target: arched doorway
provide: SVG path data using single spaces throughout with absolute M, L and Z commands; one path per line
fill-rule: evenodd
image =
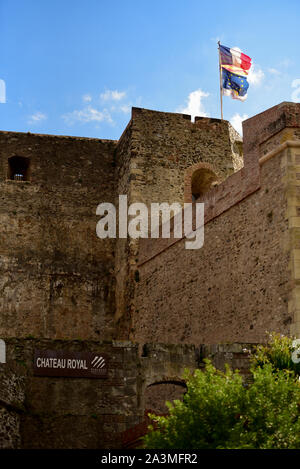
M 181 382 L 173 381 L 164 381 L 151 384 L 146 388 L 144 398 L 144 409 L 150 409 L 158 414 L 163 414 L 168 413 L 168 409 L 166 405 L 166 400 L 171 402 L 176 399 L 181 400 L 187 389 L 185 383 Z
M 186 169 L 185 176 L 185 182 L 184 199 L 184 203 L 193 202 L 210 190 L 213 186 L 217 185 L 220 181 L 219 177 L 212 166 L 208 163 L 198 163 Z
M 196 200 L 211 189 L 212 186 L 217 184 L 218 179 L 215 173 L 211 170 L 207 168 L 200 168 L 195 170 L 192 176 L 191 185 L 192 201 Z

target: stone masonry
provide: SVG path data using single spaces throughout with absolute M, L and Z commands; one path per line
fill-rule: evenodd
M 7 352 L 6 362 L 0 364 L 0 448 L 118 448 L 125 444 L 130 447 L 131 429 L 144 422 L 145 409 L 166 413 L 165 400 L 181 398 L 185 390 L 184 369 L 203 368 L 203 358 L 210 357 L 219 369 L 227 362 L 247 376 L 250 350 L 254 344 L 265 342 L 268 332 L 275 331 L 300 338 L 300 104 L 285 102 L 243 122 L 244 142 L 227 121 L 197 117 L 193 123 L 190 116 L 133 108 L 131 120 L 118 141 L 62 136 L 40 135 L 0 131 L 0 338 L 5 341 Z M 127 203 L 167 203 L 205 202 L 204 246 L 197 250 L 185 250 L 185 238 L 129 239 L 99 239 L 96 234 L 97 205 L 106 201 L 118 206 L 119 195 L 127 195 Z M 34 376 L 33 357 L 36 349 L 105 354 L 109 357 L 108 376 L 104 379 Z

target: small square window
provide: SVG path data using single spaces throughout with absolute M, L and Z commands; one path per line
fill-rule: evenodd
M 8 159 L 8 179 L 19 181 L 28 181 L 29 179 L 29 170 L 30 162 L 29 158 L 17 156 L 14 156 Z

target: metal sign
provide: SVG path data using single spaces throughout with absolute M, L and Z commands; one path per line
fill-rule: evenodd
M 71 352 L 47 350 L 35 350 L 34 359 L 34 376 L 41 376 L 71 377 L 92 378 L 107 378 L 107 357 L 101 353 L 81 352 Z

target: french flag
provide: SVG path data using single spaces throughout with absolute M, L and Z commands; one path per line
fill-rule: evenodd
M 220 59 L 222 68 L 227 70 L 238 75 L 247 76 L 251 67 L 251 58 L 245 54 L 241 52 L 241 50 L 237 48 L 231 48 L 221 45 L 219 46 L 220 54 Z

